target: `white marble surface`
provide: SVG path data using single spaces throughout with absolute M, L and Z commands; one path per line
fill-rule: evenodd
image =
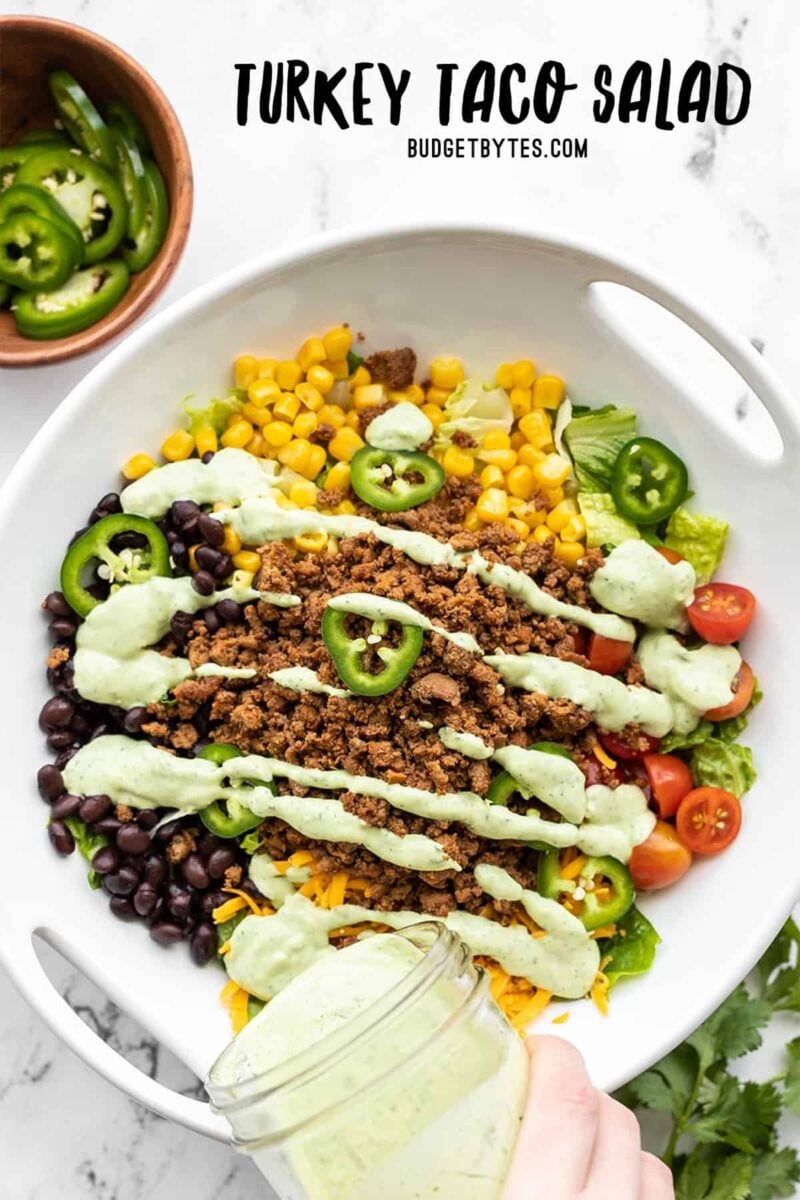
M 185 126 L 196 170 L 196 208 L 188 251 L 161 304 L 256 252 L 326 229 L 397 219 L 467 216 L 559 227 L 603 242 L 666 272 L 686 290 L 710 303 L 761 345 L 772 364 L 789 380 L 800 371 L 800 249 L 796 229 L 800 174 L 793 123 L 800 105 L 800 25 L 790 4 L 738 0 L 665 0 L 654 6 L 639 1 L 491 4 L 484 0 L 411 0 L 395 5 L 346 0 L 327 5 L 301 0 L 171 0 L 24 0 L 12 5 L 2 0 L 0 12 L 23 11 L 78 21 L 113 39 L 139 58 L 167 90 Z M 110 1088 L 61 1047 L 4 978 L 0 978 L 0 1160 L 3 1164 L 2 1192 L 12 1200 L 35 1200 L 55 1193 L 65 1200 L 161 1200 L 178 1195 L 200 1200 L 238 1200 L 267 1194 L 254 1170 L 231 1152 L 164 1123 Z M 588 161 L 407 161 L 405 136 L 433 134 L 433 82 L 436 61 L 471 63 L 484 56 L 498 63 L 560 58 L 584 85 L 583 97 L 556 131 L 590 138 Z M 401 129 L 355 129 L 346 133 L 302 125 L 235 127 L 233 63 L 294 56 L 328 69 L 362 59 L 411 67 L 414 76 Z M 598 60 L 623 65 L 638 57 L 657 62 L 666 55 L 678 66 L 697 58 L 742 62 L 753 76 L 753 110 L 743 125 L 724 132 L 687 127 L 667 134 L 648 127 L 593 126 L 588 116 L 590 75 Z M 45 370 L 3 374 L 0 381 L 6 417 L 0 447 L 0 477 L 6 473 L 31 435 L 91 364 L 86 359 Z M 59 982 L 89 1022 L 136 1062 L 180 1090 L 197 1086 L 187 1073 L 68 969 L 56 963 Z M 776 1056 L 781 1036 L 774 1033 L 767 1055 Z

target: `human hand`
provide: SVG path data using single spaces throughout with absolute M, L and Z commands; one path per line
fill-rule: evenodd
M 527 1040 L 531 1063 L 528 1100 L 502 1200 L 675 1200 L 671 1172 L 658 1158 L 642 1150 L 638 1122 L 630 1110 L 593 1087 L 580 1054 L 571 1044 L 559 1038 L 535 1036 Z

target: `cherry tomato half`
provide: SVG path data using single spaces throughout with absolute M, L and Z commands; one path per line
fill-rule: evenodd
M 629 663 L 633 653 L 633 643 L 608 638 L 594 633 L 591 637 L 588 654 L 589 668 L 603 674 L 615 675 L 624 669 Z
M 677 551 L 667 546 L 657 546 L 655 548 L 660 555 L 673 565 L 678 563 L 684 561 L 684 556 Z
M 641 733 L 637 736 L 635 745 L 627 742 L 617 735 L 603 731 L 599 731 L 599 739 L 604 747 L 612 757 L 625 761 L 634 761 L 641 760 L 647 755 L 651 754 L 657 750 L 661 739 Z
M 674 816 L 682 800 L 693 787 L 694 783 L 689 767 L 679 756 L 667 754 L 654 754 L 644 756 L 643 763 L 650 786 L 651 796 L 659 816 L 664 819 Z
M 679 807 L 676 819 L 676 829 L 681 841 L 689 850 L 702 855 L 714 855 L 727 848 L 736 838 L 740 830 L 742 817 L 741 806 L 735 795 L 723 789 L 712 787 L 701 787 L 692 790 L 684 798 Z
M 576 631 L 573 635 L 574 652 L 582 655 L 587 655 L 590 639 L 590 635 L 588 630 L 578 627 Z
M 710 721 L 721 721 L 740 715 L 748 706 L 752 698 L 755 684 L 755 679 L 751 668 L 746 662 L 742 662 L 741 666 L 733 682 L 733 697 L 727 704 L 707 711 L 704 716 Z
M 692 603 L 686 608 L 687 616 L 695 632 L 706 641 L 718 645 L 727 645 L 739 640 L 751 624 L 755 612 L 756 598 L 748 589 L 736 585 L 721 583 L 709 583 L 696 589 Z
M 689 849 L 679 840 L 677 832 L 672 825 L 659 820 L 647 840 L 634 849 L 628 867 L 636 888 L 644 890 L 654 890 L 666 887 L 680 879 L 688 870 L 692 862 L 692 855 Z

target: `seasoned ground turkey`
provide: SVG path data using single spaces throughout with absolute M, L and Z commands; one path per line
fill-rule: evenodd
M 409 347 L 397 349 L 377 351 L 364 360 L 364 365 L 369 372 L 373 381 L 383 383 L 391 390 L 403 390 L 413 384 L 417 361 L 415 351 Z
M 422 652 L 402 687 L 377 699 L 290 692 L 267 678 L 269 672 L 288 666 L 310 667 L 328 684 L 341 684 L 320 634 L 320 622 L 329 597 L 343 592 L 366 591 L 410 603 L 438 625 L 472 634 L 487 651 L 541 652 L 586 666 L 584 633 L 570 622 L 537 616 L 500 589 L 482 584 L 472 574 L 447 567 L 421 567 L 397 551 L 369 537 L 341 540 L 335 553 L 297 557 L 282 542 L 264 546 L 258 586 L 263 590 L 296 593 L 303 604 L 283 610 L 264 602 L 247 606 L 243 623 L 210 632 L 201 617 L 195 620 L 183 650 L 195 668 L 208 661 L 258 669 L 256 681 L 203 678 L 178 685 L 173 705 L 152 704 L 143 732 L 155 742 L 185 753 L 201 739 L 233 743 L 242 749 L 317 768 L 340 768 L 438 792 L 466 789 L 486 796 L 494 770 L 445 747 L 436 733 L 442 725 L 477 734 L 495 746 L 559 739 L 572 748 L 577 762 L 591 764 L 594 781 L 614 781 L 591 753 L 596 740 L 589 715 L 572 703 L 506 688 L 498 674 L 480 659 L 435 634 L 427 634 Z M 469 869 L 479 861 L 500 863 L 525 885 L 534 881 L 536 854 L 517 844 L 484 841 L 457 824 L 434 823 L 393 809 L 387 803 L 346 792 L 341 798 L 346 808 L 371 824 L 399 834 L 424 833 L 437 839 L 464 870 L 421 875 L 387 864 L 359 846 L 316 843 L 319 870 L 348 870 L 372 883 L 372 903 L 387 910 L 418 905 L 427 913 L 442 913 L 457 905 L 477 911 L 486 902 Z M 461 550 L 479 548 L 485 557 L 523 569 L 555 597 L 592 607 L 588 583 L 602 558 L 591 550 L 574 570 L 553 559 L 549 545 L 527 546 L 521 555 L 512 551 L 513 533 L 499 526 L 467 534 L 462 517 L 474 501 L 474 485 L 450 480 L 445 493 L 416 510 L 392 515 L 392 522 L 449 540 Z M 308 842 L 281 821 L 271 820 L 263 825 L 268 852 L 281 859 Z M 352 637 L 369 630 L 362 618 L 349 617 Z M 279 780 L 278 789 L 285 794 L 304 794 L 304 789 Z M 174 654 L 176 645 L 166 638 L 161 649 Z

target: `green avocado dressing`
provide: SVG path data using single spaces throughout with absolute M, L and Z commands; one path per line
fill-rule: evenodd
M 190 499 L 201 505 L 223 502 L 239 505 L 245 498 L 264 496 L 277 485 L 276 464 L 273 460 L 258 458 L 242 449 L 228 447 L 218 451 L 207 464 L 198 459 L 191 459 L 166 465 L 151 471 L 122 490 L 121 497 L 123 511 L 156 519 L 165 515 L 174 501 Z
M 671 703 L 673 712 L 673 728 L 679 733 L 687 733 L 695 729 L 701 716 L 708 710 L 725 705 L 730 701 L 733 693 L 733 684 L 743 660 L 735 647 L 706 644 L 689 650 L 676 638 L 665 632 L 649 631 L 642 638 L 638 648 L 638 656 L 648 685 L 660 689 Z
M 695 570 L 687 560 L 672 564 L 646 541 L 631 539 L 616 547 L 592 578 L 589 591 L 597 602 L 610 611 L 637 620 L 650 627 L 683 629 L 687 627 L 685 608 L 692 599 L 696 583 Z
M 433 436 L 434 430 L 432 422 L 415 404 L 405 401 L 401 401 L 372 420 L 367 428 L 365 436 L 369 445 L 381 449 L 403 451 L 415 451 Z
M 299 666 L 278 669 L 268 673 L 268 677 L 274 682 L 287 689 L 299 693 L 308 692 L 344 698 L 353 695 L 349 690 L 325 684 L 311 668 Z
M 471 653 L 481 654 L 481 648 L 477 641 L 467 632 L 451 632 L 432 622 L 423 614 L 407 603 L 369 593 L 342 593 L 329 600 L 328 607 L 335 610 L 359 615 L 374 622 L 392 621 L 421 628 L 426 631 L 435 633 Z

